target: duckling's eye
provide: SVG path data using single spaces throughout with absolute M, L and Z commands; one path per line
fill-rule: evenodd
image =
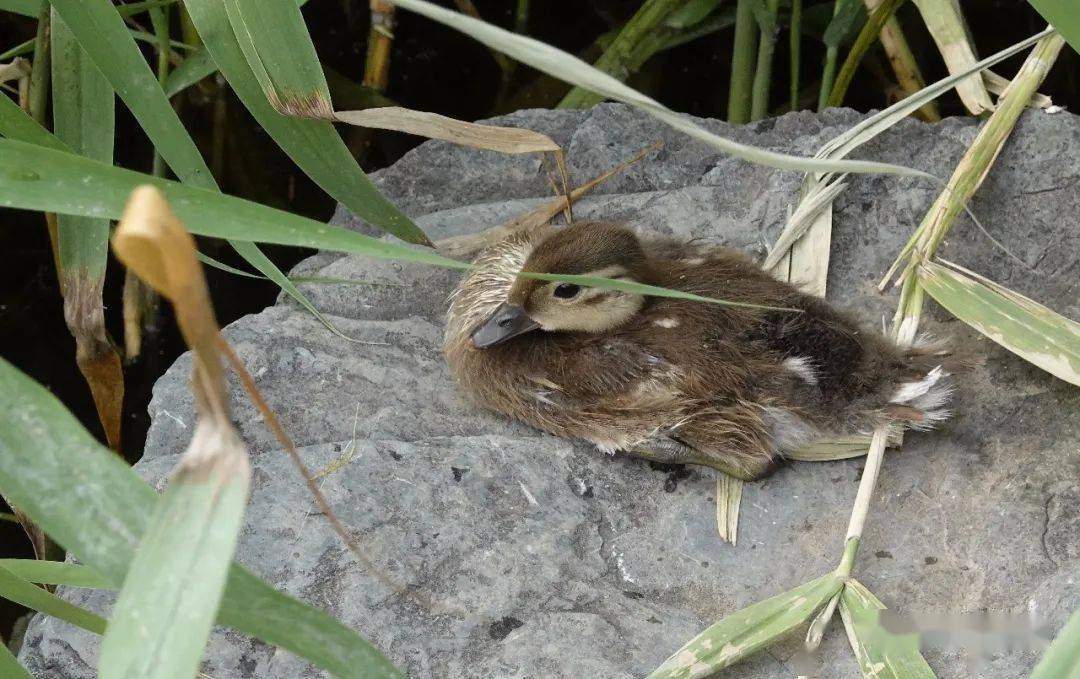
M 580 292 L 581 286 L 576 284 L 566 283 L 561 283 L 553 291 L 554 296 L 563 299 L 570 299 L 576 296 Z

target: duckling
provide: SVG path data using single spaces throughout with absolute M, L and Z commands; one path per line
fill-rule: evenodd
M 769 275 L 747 256 L 723 247 L 705 247 L 662 239 L 641 240 L 628 228 L 598 221 L 515 233 L 483 251 L 450 298 L 444 346 L 447 362 L 457 382 L 480 405 L 559 436 L 584 439 L 607 453 L 621 452 L 664 463 L 707 465 L 744 480 L 754 480 L 770 472 L 790 453 L 824 438 L 866 433 L 885 423 L 894 435 L 906 428 L 927 429 L 947 418 L 952 375 L 967 365 L 942 344 L 926 342 L 902 348 L 878 333 L 861 328 L 851 317 Z M 518 277 L 521 271 L 556 274 L 581 274 L 643 283 L 772 309 L 712 304 Z

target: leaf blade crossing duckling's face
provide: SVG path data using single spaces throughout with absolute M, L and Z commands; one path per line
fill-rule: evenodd
M 624 324 L 636 315 L 645 304 L 645 296 L 611 289 L 587 287 L 572 283 L 519 278 L 511 288 L 507 299 L 472 336 L 474 347 L 485 348 L 535 330 L 550 331 L 605 332 Z M 524 264 L 521 271 L 550 274 L 573 274 L 649 283 L 651 278 L 647 259 L 635 235 L 627 229 L 603 223 L 580 223 L 558 231 L 537 245 Z

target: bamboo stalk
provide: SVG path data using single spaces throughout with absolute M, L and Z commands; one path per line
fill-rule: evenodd
M 779 8 L 779 0 L 766 0 L 765 22 L 761 25 L 757 59 L 752 89 L 752 99 L 750 120 L 758 120 L 767 116 L 774 54 L 778 30 L 777 20 Z
M 754 75 L 754 65 L 757 33 L 754 12 L 754 0 L 738 0 L 736 10 L 735 29 L 728 106 L 728 123 L 741 124 L 749 121 L 751 112 L 752 98 L 751 92 Z

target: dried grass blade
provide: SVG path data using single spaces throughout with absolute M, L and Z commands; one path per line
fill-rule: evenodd
M 740 479 L 731 476 L 718 471 L 716 485 L 716 512 L 718 532 L 721 539 L 735 546 L 737 542 L 738 525 L 744 482 Z
M 824 439 L 805 446 L 787 455 L 788 459 L 798 461 L 809 461 L 813 462 L 843 460 L 866 455 L 872 437 L 868 435 L 860 436 L 854 436 L 831 439 Z
M 982 74 L 984 84 L 988 92 L 1000 96 L 1006 92 L 1011 82 L 1011 81 L 989 70 L 985 70 Z M 1031 98 L 1028 105 L 1033 108 L 1037 108 L 1045 110 L 1054 107 L 1053 100 L 1049 96 L 1036 92 Z
M 542 152 L 562 152 L 561 147 L 545 134 L 526 129 L 496 126 L 465 122 L 437 114 L 398 107 L 381 107 L 354 111 L 339 111 L 332 114 L 335 120 L 357 126 L 398 131 L 476 148 L 511 154 Z
M 1064 44 L 1063 37 L 1051 31 L 1039 41 L 1025 60 L 1009 89 L 1002 97 L 995 111 L 980 129 L 975 139 L 957 165 L 945 188 L 937 198 L 916 230 L 880 283 L 878 289 L 883 289 L 896 271 L 910 254 L 909 268 L 921 258 L 929 257 L 936 249 L 985 178 L 1031 97 L 1035 93 L 1052 66 Z
M 1080 387 L 1080 324 L 1056 313 L 1031 299 L 954 265 L 947 266 L 936 262 L 923 262 L 918 269 L 919 282 L 928 294 L 951 313 L 993 341 L 1035 365 L 1068 382 Z
M 846 584 L 841 595 L 840 610 L 849 641 L 859 663 L 862 674 L 868 679 L 934 679 L 935 675 L 919 651 L 917 634 L 896 635 L 885 630 L 880 621 L 880 612 L 887 608 L 858 581 L 851 579 Z
M 963 17 L 955 0 L 914 0 L 928 29 L 936 43 L 950 73 L 956 73 L 968 70 L 977 60 L 974 50 L 970 42 Z M 973 75 L 964 78 L 956 84 L 956 90 L 967 109 L 975 116 L 994 107 L 981 78 Z

